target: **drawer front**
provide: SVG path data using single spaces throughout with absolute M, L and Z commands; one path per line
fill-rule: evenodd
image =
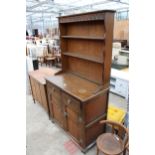
M 67 94 L 63 93 L 62 92 L 62 97 L 64 102 L 67 107 L 74 111 L 78 113 L 80 113 L 81 109 L 80 111 L 80 101 L 77 100 Z

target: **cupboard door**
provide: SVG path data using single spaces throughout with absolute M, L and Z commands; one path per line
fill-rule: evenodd
M 70 108 L 66 107 L 67 115 L 67 122 L 68 132 L 74 137 L 76 141 L 80 144 L 84 141 L 82 141 L 83 137 L 82 139 L 82 135 L 83 129 L 82 131 L 83 127 L 82 129 L 83 125 L 83 120 L 80 114 L 81 113 L 77 113 L 71 110 Z
M 66 130 L 67 128 L 67 122 L 64 110 L 64 105 L 63 107 L 62 103 L 59 102 L 61 101 L 52 98 L 52 102 L 53 112 L 54 118 L 60 125 L 60 126 Z
M 48 100 L 48 101 L 50 112 L 50 117 L 54 118 L 59 124 L 59 125 L 65 129 L 67 128 L 66 117 L 63 104 L 61 98 L 61 93 L 60 89 L 56 88 L 56 87 L 49 83 L 47 83 Z
M 40 90 L 40 84 L 36 81 L 34 81 L 35 83 L 36 96 L 36 100 L 42 105 L 41 95 Z
M 62 109 L 59 107 L 54 103 L 53 102 L 52 100 L 53 110 L 54 119 L 62 126 L 63 126 L 62 121 Z
M 49 110 L 47 101 L 46 96 L 46 94 L 45 85 L 40 84 L 40 90 L 42 103 L 43 108 L 48 112 Z
M 77 140 L 78 143 L 79 141 L 80 135 L 79 128 L 79 124 L 78 123 L 73 121 L 72 119 L 68 118 L 68 123 L 67 121 L 68 125 L 68 130 L 71 135 Z
M 48 102 L 49 106 L 50 116 L 52 119 L 54 117 L 53 112 L 52 98 L 52 90 L 48 85 L 47 88 Z
M 32 94 L 34 99 L 37 100 L 37 97 L 35 87 L 35 80 L 30 76 L 29 80 L 30 79 L 31 88 Z

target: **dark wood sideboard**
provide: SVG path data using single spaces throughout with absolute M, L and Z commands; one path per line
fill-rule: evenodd
M 79 146 L 83 152 L 84 152 L 94 144 L 96 139 L 104 130 L 103 126 L 98 123 L 102 119 L 106 119 L 108 100 L 109 93 L 110 71 L 111 67 L 112 45 L 113 35 L 114 15 L 115 11 L 111 10 L 104 10 L 100 11 L 87 13 L 67 16 L 59 17 L 60 39 L 60 44 L 62 55 L 62 71 L 58 74 L 54 76 L 46 78 L 48 99 L 49 103 L 50 112 L 50 116 L 53 121 L 58 123 L 74 140 Z

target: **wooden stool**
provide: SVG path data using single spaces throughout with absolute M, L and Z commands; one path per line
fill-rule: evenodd
M 99 151 L 100 151 L 106 155 L 119 155 L 123 153 L 123 155 L 125 155 L 126 149 L 128 146 L 128 129 L 123 126 L 123 125 L 116 122 L 111 121 L 107 120 L 104 120 L 99 123 L 106 125 L 104 124 L 109 124 L 111 127 L 111 133 L 104 133 L 98 137 L 96 143 L 97 141 L 97 155 L 99 155 Z M 115 132 L 115 127 L 119 128 L 118 129 L 117 135 Z

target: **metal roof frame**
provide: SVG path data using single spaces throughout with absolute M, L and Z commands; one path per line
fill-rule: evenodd
M 42 21 L 43 22 L 42 25 L 44 25 L 44 22 L 48 20 L 49 21 L 51 15 L 51 22 L 57 20 L 56 16 L 57 17 L 61 15 L 66 15 L 78 13 L 93 11 L 101 10 L 106 9 L 113 9 L 117 11 L 124 10 L 129 10 L 129 0 L 65 0 L 26 0 L 26 13 L 27 25 L 30 25 L 30 27 L 33 27 L 38 20 L 38 19 Z

